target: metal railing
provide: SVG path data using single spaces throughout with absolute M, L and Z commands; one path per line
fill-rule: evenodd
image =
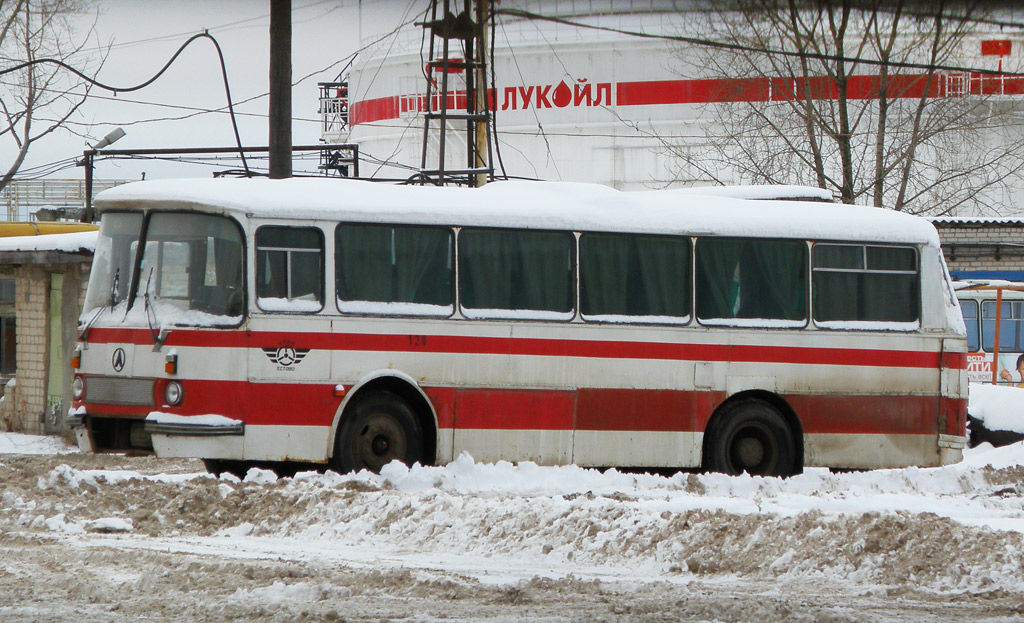
M 84 209 L 86 205 L 86 181 L 70 179 L 40 179 L 36 180 L 14 180 L 0 191 L 0 203 L 5 209 L 5 221 L 29 221 L 38 220 L 37 213 L 40 209 L 53 209 L 70 213 Z M 93 180 L 92 195 L 101 191 L 133 180 L 109 179 Z

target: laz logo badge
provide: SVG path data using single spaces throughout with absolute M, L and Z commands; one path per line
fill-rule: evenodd
M 294 348 L 294 344 L 290 342 L 283 342 L 276 348 L 261 348 L 270 361 L 277 365 L 277 370 L 292 371 L 306 356 L 311 349 L 298 349 Z

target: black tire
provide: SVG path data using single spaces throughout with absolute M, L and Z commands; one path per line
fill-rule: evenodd
M 707 456 L 706 466 L 713 471 L 736 475 L 743 473 L 759 476 L 789 476 L 796 472 L 796 448 L 792 432 L 782 415 L 772 406 L 760 400 L 750 399 L 728 405 L 710 434 L 711 438 L 706 446 Z
M 336 437 L 332 466 L 342 473 L 366 469 L 377 474 L 383 466 L 394 460 L 398 460 L 410 466 L 420 460 L 422 455 L 422 435 L 421 428 L 408 403 L 396 394 L 380 391 L 360 398 L 344 415 Z
M 203 459 L 204 465 L 208 473 L 218 477 L 224 473 L 229 473 L 243 480 L 251 466 L 244 461 L 213 459 Z

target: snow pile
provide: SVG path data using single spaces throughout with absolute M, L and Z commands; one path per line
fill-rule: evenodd
M 665 475 L 506 463 L 482 464 L 465 455 L 442 467 L 387 465 L 380 474 L 301 473 L 292 478 L 279 478 L 270 470 L 251 468 L 243 479 L 228 475 L 218 478 L 196 470 L 199 463 L 88 454 L 42 459 L 27 456 L 0 466 L 0 532 L 40 533 L 78 547 L 106 545 L 123 551 L 157 551 L 226 559 L 290 561 L 307 567 L 345 567 L 391 573 L 409 569 L 448 574 L 497 587 L 537 580 L 579 578 L 631 583 L 762 582 L 780 586 L 843 586 L 855 590 L 912 590 L 944 595 L 1024 595 L 1024 442 L 996 449 L 986 445 L 967 451 L 965 461 L 953 466 L 836 473 L 814 468 L 788 479 L 684 473 Z M 231 589 L 226 595 L 237 601 L 321 603 L 324 581 L 297 575 Z
M 972 383 L 969 387 L 968 414 L 981 421 L 988 430 L 995 431 L 1004 431 L 1024 434 L 1024 388 Z
M 0 434 L 0 454 L 31 454 L 35 455 L 62 454 L 79 452 L 77 447 L 69 445 L 58 437 L 21 434 L 15 433 Z

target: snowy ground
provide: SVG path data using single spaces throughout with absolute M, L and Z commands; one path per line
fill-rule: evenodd
M 912 469 L 836 474 L 816 469 L 786 480 L 692 474 L 662 476 L 511 464 L 478 465 L 466 456 L 440 469 L 389 466 L 381 476 L 306 473 L 287 480 L 253 469 L 244 480 L 206 476 L 199 461 L 68 453 L 41 438 L 0 434 L 0 621 L 472 621 L 808 621 L 1020 621 L 1024 614 L 1024 444 L 971 450 L 963 463 L 939 469 Z

